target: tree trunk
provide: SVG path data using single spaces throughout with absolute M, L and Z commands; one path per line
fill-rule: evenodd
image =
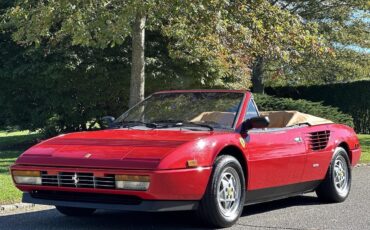
M 136 18 L 133 25 L 132 32 L 132 65 L 131 70 L 130 91 L 129 106 L 130 108 L 136 104 L 144 99 L 145 87 L 145 56 L 144 52 L 145 34 L 145 30 L 146 16 L 142 13 L 137 13 Z
M 264 85 L 263 78 L 264 64 L 264 60 L 262 57 L 258 57 L 253 67 L 252 74 L 252 92 L 255 93 L 259 93 L 264 94 Z

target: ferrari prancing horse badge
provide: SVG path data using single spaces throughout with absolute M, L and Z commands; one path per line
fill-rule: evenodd
M 239 139 L 240 140 L 240 144 L 241 144 L 243 148 L 245 148 L 245 144 L 246 146 L 245 141 L 241 136 Z

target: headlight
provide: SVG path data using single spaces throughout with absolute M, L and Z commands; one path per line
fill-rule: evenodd
M 13 172 L 12 170 L 12 175 L 16 184 L 23 184 L 36 185 L 40 185 L 42 184 L 42 180 L 40 175 L 40 171 L 30 171 L 18 170 L 14 170 Z
M 116 175 L 115 178 L 115 184 L 117 189 L 136 190 L 144 191 L 148 189 L 150 184 L 150 178 L 149 176 L 129 175 Z

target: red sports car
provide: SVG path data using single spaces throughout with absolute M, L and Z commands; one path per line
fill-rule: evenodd
M 351 128 L 317 117 L 292 111 L 277 111 L 259 112 L 250 92 L 246 91 L 218 90 L 193 90 L 191 91 L 166 91 L 153 94 L 116 119 L 112 118 L 107 129 L 98 131 L 73 133 L 59 136 L 42 142 L 24 152 L 11 168 L 14 183 L 23 193 L 23 202 L 40 204 L 55 205 L 58 211 L 66 215 L 76 216 L 92 214 L 96 209 L 113 209 L 135 211 L 168 211 L 195 210 L 201 218 L 213 226 L 224 227 L 230 226 L 237 221 L 245 205 L 284 198 L 309 192 L 316 191 L 318 198 L 325 202 L 342 202 L 347 198 L 351 185 L 351 169 L 359 160 L 361 151 L 357 136 Z

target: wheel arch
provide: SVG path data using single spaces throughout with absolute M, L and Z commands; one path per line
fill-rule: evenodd
M 350 163 L 351 165 L 352 163 L 352 155 L 350 149 L 350 148 L 347 142 L 343 141 L 339 143 L 337 147 L 340 147 L 344 149 L 347 153 Z
M 234 157 L 238 160 L 242 167 L 245 178 L 246 184 L 247 187 L 248 185 L 248 165 L 247 160 L 242 150 L 236 146 L 232 145 L 229 145 L 222 148 L 217 155 L 214 160 L 215 161 L 217 157 L 224 155 L 229 155 Z

